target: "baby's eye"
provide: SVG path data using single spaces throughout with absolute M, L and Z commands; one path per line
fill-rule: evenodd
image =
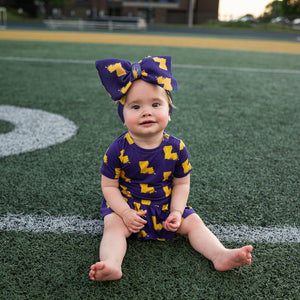
M 152 106 L 155 107 L 159 107 L 161 105 L 158 103 L 153 103 Z
M 141 107 L 138 105 L 133 105 L 132 108 L 133 109 L 137 110 L 138 109 Z

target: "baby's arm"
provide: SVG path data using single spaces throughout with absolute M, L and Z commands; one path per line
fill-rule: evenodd
M 125 224 L 128 228 L 130 232 L 139 232 L 144 226 L 147 222 L 140 216 L 146 215 L 146 211 L 138 212 L 130 208 L 124 199 L 119 189 L 119 183 L 118 179 L 111 179 L 103 175 L 102 174 L 101 185 L 103 194 L 107 202 L 115 213 L 120 216 Z
M 171 200 L 170 214 L 167 219 L 163 224 L 164 228 L 169 231 L 173 231 L 173 232 L 177 231 L 180 226 L 181 222 L 181 218 L 187 203 L 190 187 L 190 175 L 189 173 L 186 177 L 178 178 L 174 177 L 173 182 L 173 186 Z

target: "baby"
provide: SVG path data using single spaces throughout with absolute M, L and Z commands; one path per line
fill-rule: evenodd
M 171 91 L 177 89 L 177 83 L 171 72 L 171 57 L 165 56 L 148 57 L 135 64 L 123 60 L 111 59 L 97 61 L 96 64 L 102 83 L 113 100 L 118 101 L 118 112 L 121 119 L 128 131 L 115 140 L 106 152 L 101 169 L 102 176 L 101 185 L 104 198 L 101 208 L 101 212 L 104 219 L 104 231 L 100 246 L 100 261 L 91 266 L 90 279 L 99 281 L 116 280 L 122 278 L 122 262 L 126 252 L 127 244 L 127 238 L 131 235 L 135 235 L 138 240 L 157 240 L 164 241 L 170 239 L 176 234 L 187 236 L 192 247 L 212 262 L 216 270 L 223 271 L 251 264 L 251 245 L 236 249 L 226 249 L 209 229 L 205 225 L 202 220 L 191 207 L 187 206 L 187 202 L 190 188 L 190 173 L 192 169 L 189 159 L 187 148 L 181 140 L 165 132 L 165 128 L 170 120 L 173 106 L 172 101 Z

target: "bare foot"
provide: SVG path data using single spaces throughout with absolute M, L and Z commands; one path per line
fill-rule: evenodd
M 109 264 L 105 262 L 101 261 L 102 262 L 98 262 L 91 266 L 91 270 L 89 274 L 91 280 L 102 281 L 117 280 L 121 278 L 122 277 L 122 273 L 120 269 L 109 266 Z
M 235 249 L 227 249 L 218 256 L 214 261 L 214 265 L 216 270 L 219 271 L 226 271 L 239 267 L 246 265 L 250 265 L 252 256 L 251 257 L 251 252 L 254 248 L 250 245 L 241 248 Z

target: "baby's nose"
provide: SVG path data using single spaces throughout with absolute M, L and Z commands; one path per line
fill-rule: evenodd
M 145 110 L 143 113 L 143 115 L 144 117 L 149 116 L 153 115 L 152 114 L 150 110 Z

